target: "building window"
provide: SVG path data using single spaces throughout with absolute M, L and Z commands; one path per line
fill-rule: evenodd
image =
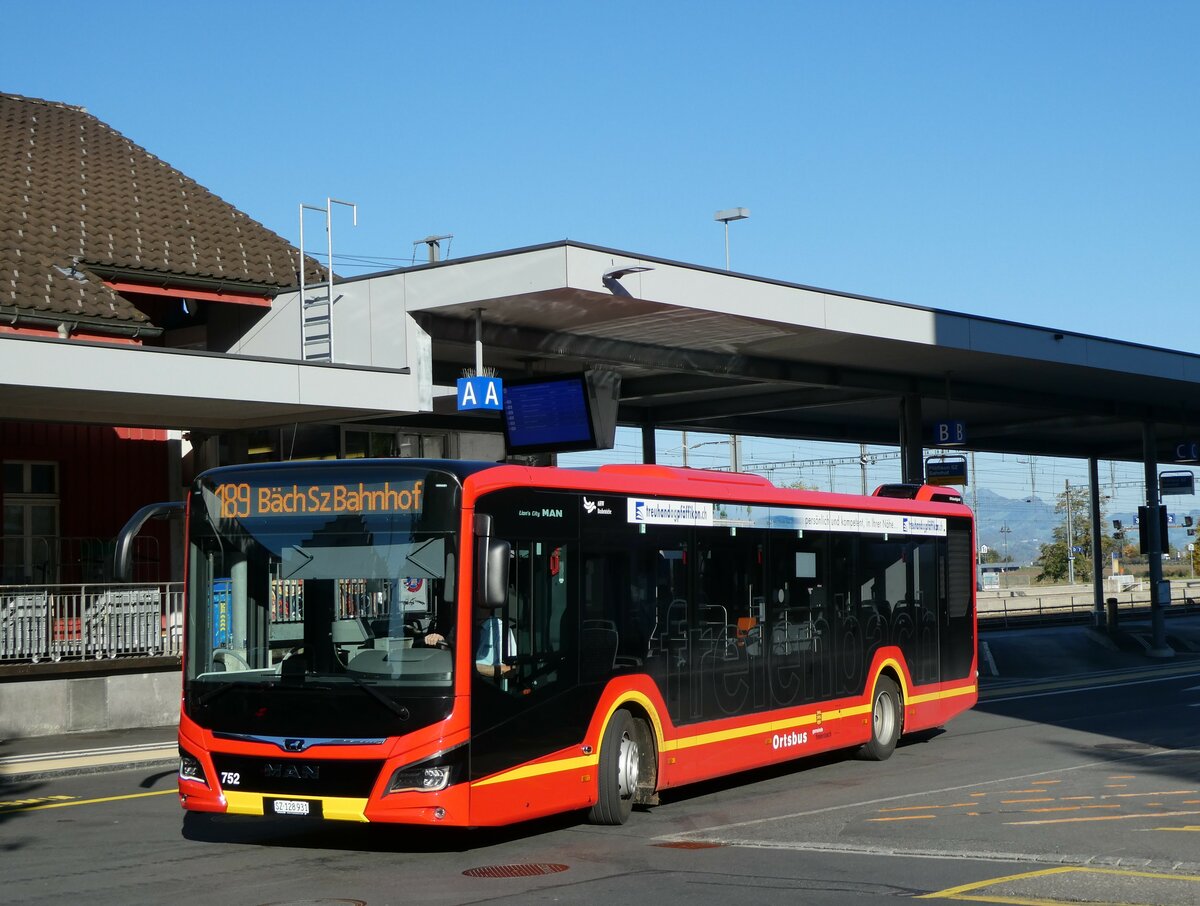
M 446 437 L 440 434 L 410 434 L 394 428 L 374 428 L 344 427 L 343 432 L 343 458 L 441 458 L 445 457 Z
M 5 461 L 3 465 L 3 518 L 0 551 L 0 577 L 5 584 L 33 583 L 42 584 L 55 583 L 58 578 L 57 556 L 59 529 L 59 480 L 57 463 Z

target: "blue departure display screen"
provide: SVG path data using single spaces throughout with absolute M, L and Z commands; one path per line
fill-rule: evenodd
M 525 383 L 505 383 L 503 408 L 506 445 L 510 453 L 539 452 L 564 452 L 570 450 L 594 449 L 596 441 L 585 383 L 582 377 L 572 377 Z

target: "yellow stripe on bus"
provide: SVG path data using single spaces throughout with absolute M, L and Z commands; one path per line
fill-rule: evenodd
M 473 783 L 471 787 L 480 787 L 494 784 L 531 778 L 559 772 L 589 768 L 597 766 L 599 758 L 598 754 L 593 754 L 528 765 L 517 768 L 488 777 Z
M 673 740 L 660 740 L 660 752 L 669 752 L 706 745 L 732 741 L 761 734 L 776 733 L 817 724 L 817 718 L 816 713 L 792 719 L 769 721 L 738 728 L 695 735 Z M 590 768 L 598 765 L 598 754 L 594 754 L 526 765 L 473 782 L 472 786 L 477 787 L 532 778 L 560 772 Z M 914 704 L 951 698 L 973 693 L 977 687 L 972 685 L 916 696 L 905 704 Z M 869 715 L 872 709 L 868 704 L 821 712 L 822 723 L 833 720 Z M 657 728 L 657 717 L 651 708 L 651 712 Z
M 264 807 L 265 798 L 310 801 L 320 801 L 322 808 L 322 817 L 327 819 L 366 822 L 365 811 L 368 803 L 367 799 L 341 797 L 270 795 L 232 791 L 226 791 L 224 795 L 227 806 L 227 813 L 260 816 L 267 814 Z
M 943 700 L 975 693 L 977 689 L 976 685 L 972 685 L 926 694 L 913 696 L 905 701 L 905 705 L 927 703 L 927 702 Z

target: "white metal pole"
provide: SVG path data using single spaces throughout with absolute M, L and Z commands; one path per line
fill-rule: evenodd
M 299 284 L 300 340 L 299 357 L 302 362 L 305 358 L 304 340 L 305 336 L 305 271 L 304 248 L 304 210 L 306 206 L 300 202 L 299 209 Z
M 333 291 L 334 274 L 332 264 L 333 245 L 332 234 L 332 199 L 327 197 L 326 214 L 327 246 L 328 255 L 327 259 L 328 313 L 329 319 L 328 330 L 329 360 L 331 364 L 334 360 L 333 309 L 334 300 Z
M 475 376 L 480 378 L 483 374 L 483 308 L 477 308 L 475 311 Z

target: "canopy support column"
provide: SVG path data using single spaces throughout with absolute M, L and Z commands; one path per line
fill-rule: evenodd
M 921 405 L 920 395 L 914 394 L 907 394 L 900 399 L 900 422 L 899 426 L 902 482 L 920 484 L 924 482 Z

